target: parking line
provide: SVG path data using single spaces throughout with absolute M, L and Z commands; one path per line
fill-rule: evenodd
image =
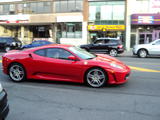
M 133 70 L 134 70 L 146 72 L 160 72 L 160 71 L 156 70 L 143 68 L 131 66 L 128 66 Z

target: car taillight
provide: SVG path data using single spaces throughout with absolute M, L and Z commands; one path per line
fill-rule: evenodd
M 123 48 L 123 45 L 118 45 L 119 50 L 120 49 Z

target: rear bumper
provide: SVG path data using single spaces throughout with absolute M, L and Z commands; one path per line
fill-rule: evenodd
M 5 119 L 7 116 L 9 112 L 9 107 L 7 98 L 7 94 L 4 89 L 0 94 L 0 120 L 3 119 Z
M 118 49 L 118 54 L 120 54 L 124 52 L 124 49 L 122 48 L 120 49 Z

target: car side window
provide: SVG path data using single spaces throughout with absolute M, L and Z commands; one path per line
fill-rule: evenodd
M 41 49 L 34 52 L 34 53 L 40 56 L 45 56 L 46 52 L 46 49 Z
M 49 48 L 48 50 L 47 48 L 46 56 L 52 58 L 60 59 L 64 59 L 68 60 L 68 57 L 72 55 L 72 54 L 64 49 L 60 48 Z
M 105 44 L 108 44 L 109 42 L 109 40 L 107 39 L 105 39 Z
M 93 43 L 97 44 L 104 44 L 104 40 L 98 40 Z
M 160 40 L 154 43 L 157 45 L 160 45 Z

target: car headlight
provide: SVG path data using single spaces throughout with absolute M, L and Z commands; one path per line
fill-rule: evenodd
M 0 92 L 2 92 L 3 88 L 1 84 L 0 85 Z
M 124 68 L 114 63 L 110 63 L 110 67 L 111 66 L 115 68 L 122 69 Z

